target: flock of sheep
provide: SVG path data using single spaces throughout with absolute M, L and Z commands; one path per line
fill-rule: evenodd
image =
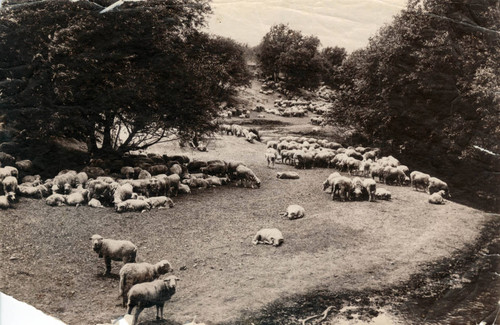
M 375 180 L 381 183 L 401 186 L 411 184 L 413 189 L 426 191 L 429 195 L 428 202 L 435 204 L 444 204 L 444 197 L 450 197 L 448 185 L 439 179 L 418 171 L 411 172 L 407 166 L 403 165 L 393 156 L 381 157 L 381 152 L 379 148 L 352 147 L 344 148 L 341 144 L 321 139 L 292 136 L 287 136 L 275 141 L 268 141 L 265 156 L 269 167 L 273 168 L 275 163 L 279 161 L 284 164 L 292 165 L 299 169 L 303 169 L 316 167 L 335 168 L 348 174 L 358 176 L 353 178 L 342 176 L 337 172 L 332 173 L 323 184 L 323 191 L 330 190 L 332 195 L 332 199 L 338 198 L 342 201 L 349 200 L 367 200 L 372 201 L 376 199 L 391 200 L 391 194 L 387 189 L 377 188 Z M 288 178 L 295 179 L 299 177 L 296 173 L 282 172 L 277 174 L 277 178 Z

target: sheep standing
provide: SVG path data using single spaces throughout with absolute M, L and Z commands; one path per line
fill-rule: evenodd
M 163 311 L 164 303 L 174 295 L 176 291 L 176 284 L 180 279 L 175 276 L 169 276 L 163 280 L 157 280 L 150 282 L 140 283 L 133 286 L 128 293 L 128 309 L 127 314 L 131 314 L 133 308 L 137 306 L 132 325 L 136 325 L 139 316 L 143 309 L 156 306 L 157 310 L 156 320 L 163 319 Z
M 266 228 L 258 231 L 256 235 L 254 237 L 252 243 L 255 245 L 259 244 L 259 243 L 272 245 L 276 247 L 280 245 L 284 242 L 284 238 L 280 230 L 279 230 L 275 228 Z
M 363 180 L 363 186 L 368 195 L 370 203 L 371 201 L 372 203 L 375 199 L 376 185 L 376 183 L 373 179 L 369 178 L 368 178 Z
M 418 171 L 414 171 L 410 173 L 411 186 L 414 190 L 418 190 L 419 188 L 425 190 L 428 188 L 429 184 L 430 175 Z
M 95 252 L 99 254 L 99 258 L 104 258 L 106 266 L 106 270 L 105 275 L 110 274 L 111 270 L 111 261 L 123 261 L 124 264 L 129 263 L 135 263 L 137 252 L 137 247 L 132 242 L 124 240 L 105 239 L 101 236 L 96 234 L 91 237 L 93 249 Z
M 165 274 L 173 270 L 170 263 L 166 260 L 163 260 L 153 265 L 148 263 L 130 263 L 126 264 L 121 268 L 119 273 L 120 277 L 119 288 L 119 293 L 123 300 L 123 305 L 125 308 L 127 301 L 127 295 L 129 291 L 132 286 L 139 283 L 148 282 L 152 281 L 156 279 L 161 275 Z
M 444 191 L 444 195 L 448 196 L 446 197 L 452 197 L 449 193 L 448 184 L 443 181 L 439 179 L 434 177 L 430 177 L 429 180 L 429 184 L 427 190 L 428 193 L 432 195 L 432 194 L 440 191 Z
M 233 175 L 236 180 L 239 180 L 241 185 L 245 187 L 248 182 L 253 189 L 254 185 L 258 188 L 260 188 L 261 181 L 260 180 L 251 169 L 245 166 L 241 165 L 240 165 L 236 168 L 236 172 Z
M 267 167 L 272 168 L 274 168 L 275 164 L 275 161 L 278 159 L 279 155 L 277 150 L 273 148 L 269 148 L 266 150 L 265 157 L 267 161 Z

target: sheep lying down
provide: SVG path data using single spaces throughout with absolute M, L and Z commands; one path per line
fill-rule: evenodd
M 277 176 L 275 176 L 279 179 L 299 179 L 300 177 L 298 173 L 294 172 L 286 171 L 288 172 L 277 172 Z
M 291 220 L 295 219 L 302 218 L 305 216 L 305 210 L 302 206 L 298 205 L 289 205 L 286 212 L 281 214 L 284 217 L 286 217 Z
M 284 242 L 284 239 L 282 234 L 281 231 L 275 228 L 265 228 L 267 229 L 262 229 L 258 231 L 256 235 L 254 237 L 252 242 L 254 245 L 261 244 L 267 244 L 272 245 L 276 247 L 280 245 Z
M 444 190 L 441 190 L 441 191 L 431 194 L 428 199 L 428 202 L 432 204 L 445 204 L 445 201 L 443 197 L 447 194 L 446 193 Z

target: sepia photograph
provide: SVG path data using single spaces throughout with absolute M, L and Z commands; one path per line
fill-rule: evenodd
M 0 325 L 422 325 L 500 325 L 500 1 L 489 0 L 0 0 Z

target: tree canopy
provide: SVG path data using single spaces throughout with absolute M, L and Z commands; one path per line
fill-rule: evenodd
M 170 133 L 190 137 L 212 131 L 220 102 L 233 95 L 236 87 L 247 84 L 249 79 L 241 46 L 230 39 L 209 36 L 199 31 L 210 8 L 207 0 L 150 0 L 146 2 L 127 2 L 118 8 L 103 14 L 98 13 L 109 3 L 77 2 L 50 0 L 21 6 L 21 10 L 12 5 L 0 11 L 0 47 L 5 54 L 0 60 L 3 81 L 0 85 L 2 92 L 0 99 L 6 124 L 20 131 L 23 137 L 38 138 L 52 136 L 66 136 L 86 141 L 91 153 L 140 149 L 161 141 Z

